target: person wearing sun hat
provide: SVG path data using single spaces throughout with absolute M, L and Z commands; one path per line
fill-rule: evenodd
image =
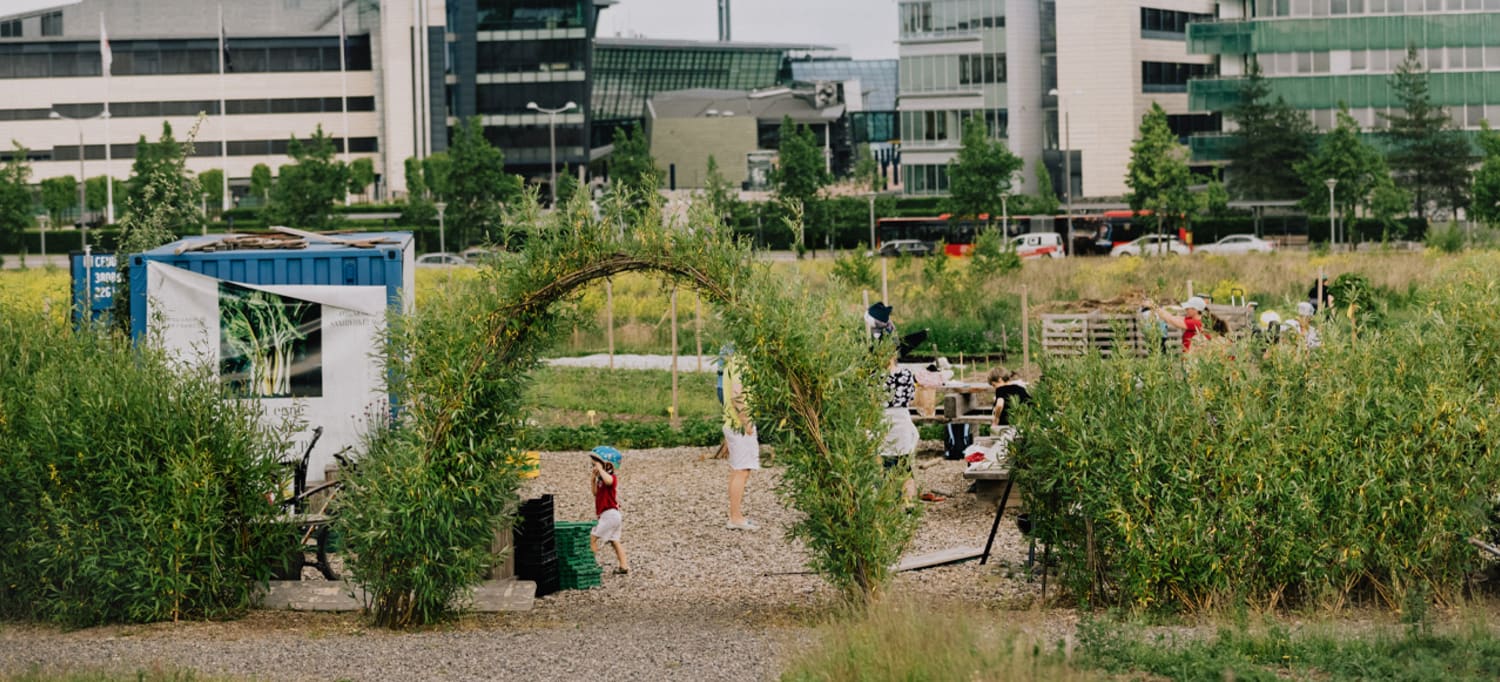
M 614 573 L 618 575 L 629 575 L 629 565 L 621 540 L 622 517 L 619 506 L 617 493 L 619 478 L 617 471 L 622 459 L 622 452 L 610 446 L 599 446 L 590 451 L 591 465 L 590 479 L 598 520 L 590 536 L 591 551 L 598 554 L 600 541 L 607 542 L 613 547 L 618 563 Z
M 1305 350 L 1315 350 L 1321 347 L 1321 340 L 1317 331 L 1311 324 L 1311 319 L 1317 310 L 1310 301 L 1302 301 L 1297 304 L 1298 316 L 1296 322 L 1296 327 L 1302 338 Z
M 1182 340 L 1184 352 L 1190 352 L 1193 343 L 1200 335 L 1205 339 L 1210 338 L 1204 327 L 1203 314 L 1206 309 L 1206 301 L 1201 297 L 1193 296 L 1183 303 L 1184 315 L 1180 317 L 1166 312 L 1153 303 L 1148 303 L 1159 319 L 1171 326 L 1183 331 Z

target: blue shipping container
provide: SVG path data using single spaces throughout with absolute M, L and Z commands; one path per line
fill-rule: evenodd
M 386 286 L 387 306 L 394 310 L 405 310 L 405 301 L 415 293 L 409 290 L 414 243 L 410 232 L 331 234 L 341 240 L 381 240 L 385 242 L 371 248 L 361 248 L 338 243 L 309 240 L 305 249 L 247 249 L 215 252 L 197 251 L 178 252 L 181 247 L 222 239 L 221 235 L 188 238 L 130 257 L 131 330 L 133 338 L 140 338 L 147 332 L 147 260 L 173 266 L 207 276 L 236 283 L 255 285 L 317 285 Z
M 84 310 L 90 310 L 89 321 L 108 323 L 114 300 L 115 285 L 118 280 L 116 255 L 108 252 L 89 252 L 75 251 L 70 253 L 71 291 L 73 317 L 75 325 L 82 324 L 85 318 Z

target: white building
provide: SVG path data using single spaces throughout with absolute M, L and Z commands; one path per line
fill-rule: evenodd
M 181 141 L 205 113 L 188 166 L 194 172 L 225 168 L 235 196 L 243 196 L 256 163 L 275 169 L 290 162 L 286 152 L 288 138 L 307 139 L 320 124 L 349 159 L 372 158 L 382 191 L 404 192 L 403 160 L 432 150 L 434 134 L 442 141 L 446 123 L 428 115 L 443 98 L 441 74 L 433 84 L 431 63 L 442 63 L 444 8 L 443 0 L 285 0 L 281 2 L 224 2 L 222 22 L 228 57 L 221 77 L 219 4 L 194 0 L 85 0 L 51 9 L 0 17 L 0 134 L 29 148 L 34 181 L 79 173 L 80 134 L 86 176 L 128 177 L 139 137 L 156 141 L 166 120 Z M 108 39 L 112 75 L 105 77 L 102 68 L 101 26 Z M 341 56 L 340 19 L 346 39 Z M 13 150 L 7 144 L 0 154 L 7 159 Z
M 962 119 L 981 112 L 991 127 L 1026 164 L 1016 191 L 1035 193 L 1035 163 L 1046 162 L 1059 191 L 1065 169 L 1072 171 L 1071 197 L 1118 197 L 1126 193 L 1125 174 L 1140 121 L 1154 100 L 1167 110 L 1175 132 L 1184 140 L 1194 132 L 1219 130 L 1217 114 L 1188 114 L 1187 79 L 1213 74 L 1212 57 L 1187 54 L 1186 23 L 1212 17 L 1214 0 L 904 0 L 900 7 L 902 177 L 909 193 L 942 193 L 947 191 L 946 165 L 960 146 Z M 1062 149 L 1071 149 L 1071 160 L 1065 163 Z

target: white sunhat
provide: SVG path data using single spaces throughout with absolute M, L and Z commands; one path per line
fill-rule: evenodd
M 1312 303 L 1306 301 L 1302 301 L 1297 304 L 1297 312 L 1299 316 L 1312 316 L 1315 312 L 1315 308 Z
M 1198 296 L 1193 296 L 1183 303 L 1183 308 L 1188 309 L 1193 309 L 1201 312 L 1206 310 L 1206 303 L 1204 299 Z
M 1259 318 L 1260 322 L 1263 327 L 1268 327 L 1273 324 L 1278 324 L 1282 321 L 1280 315 L 1274 311 L 1264 311 Z

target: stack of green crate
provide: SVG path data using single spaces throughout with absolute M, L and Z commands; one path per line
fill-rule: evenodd
M 600 586 L 602 570 L 590 548 L 590 534 L 596 522 L 567 522 L 557 521 L 554 527 L 561 589 L 585 589 Z

